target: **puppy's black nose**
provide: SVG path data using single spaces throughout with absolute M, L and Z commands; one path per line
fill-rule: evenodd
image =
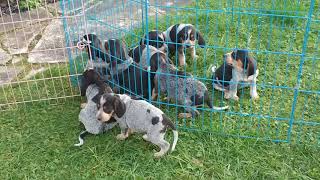
M 99 122 L 100 120 L 101 122 L 101 118 L 97 118 Z

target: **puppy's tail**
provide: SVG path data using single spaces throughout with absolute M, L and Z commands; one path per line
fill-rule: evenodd
M 84 143 L 84 138 L 88 133 L 89 135 L 88 131 L 82 131 L 79 136 L 78 139 L 79 139 L 79 143 L 75 144 L 74 145 L 74 146 L 78 146 L 78 147 L 83 145 Z
M 213 106 L 212 101 L 212 99 L 209 95 L 208 91 L 206 91 L 204 95 L 204 98 L 207 104 L 211 109 L 218 110 L 218 111 L 225 110 L 229 108 L 229 106 L 225 106 L 221 107 Z
M 230 107 L 228 106 L 219 107 L 215 106 L 212 106 L 212 109 L 217 110 L 219 111 L 228 109 Z
M 175 149 L 176 143 L 177 145 L 178 138 L 178 134 L 177 130 L 171 130 L 173 131 L 174 139 L 171 147 L 171 151 L 172 153 Z
M 163 113 L 163 118 L 162 122 L 165 127 L 170 127 L 172 129 L 174 137 L 173 142 L 171 147 L 171 151 L 172 153 L 175 149 L 178 139 L 178 134 L 177 130 L 175 126 L 169 118 L 164 114 Z

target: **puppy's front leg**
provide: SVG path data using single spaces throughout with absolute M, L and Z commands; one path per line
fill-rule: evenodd
M 81 103 L 80 107 L 82 108 L 80 109 L 84 109 L 86 107 L 87 103 Z
M 198 110 L 194 109 L 191 107 L 187 107 L 185 108 L 187 112 L 188 113 L 179 113 L 179 118 L 189 118 L 193 117 L 194 118 L 200 114 Z
M 116 139 L 117 138 L 119 140 L 124 140 L 129 136 L 130 130 L 131 129 L 127 128 L 125 129 L 121 129 L 121 133 L 117 135 Z
M 260 98 L 259 97 L 258 92 L 257 94 L 256 83 L 256 78 L 254 78 L 254 80 L 249 83 L 251 83 L 250 86 L 250 95 L 253 100 Z
M 239 99 L 239 97 L 237 95 L 237 91 L 238 81 L 230 81 L 230 88 L 228 93 L 225 93 L 225 98 L 228 99 L 232 99 L 238 101 Z
M 192 46 L 190 50 L 191 51 L 191 55 L 194 60 L 198 58 L 198 54 L 197 56 L 196 53 L 195 46 Z
M 184 52 L 184 48 L 182 46 L 181 49 L 180 47 L 178 51 L 179 65 L 181 66 L 185 66 L 186 64 L 185 56 Z

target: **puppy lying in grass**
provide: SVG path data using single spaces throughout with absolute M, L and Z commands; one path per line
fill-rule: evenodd
M 194 107 L 202 105 L 206 103 L 209 107 L 215 110 L 224 110 L 230 108 L 227 106 L 221 107 L 217 107 L 213 106 L 212 101 L 207 88 L 205 84 L 195 78 L 184 72 L 179 71 L 174 65 L 166 63 L 165 61 L 160 61 L 160 64 L 155 76 L 154 81 L 154 87 L 152 97 L 154 100 L 157 96 L 159 91 L 165 94 L 168 99 L 174 100 L 176 104 L 184 105 L 185 110 L 189 113 L 180 113 L 178 117 L 186 117 L 184 118 L 194 117 L 200 114 Z
M 171 121 L 161 110 L 149 103 L 143 100 L 135 100 L 131 99 L 129 95 L 122 95 L 107 93 L 101 95 L 96 95 L 92 100 L 97 103 L 98 111 L 96 114 L 97 119 L 101 122 L 109 122 L 113 117 L 117 122 L 121 129 L 121 133 L 117 135 L 117 139 L 123 140 L 129 137 L 130 133 L 137 132 L 144 133 L 143 139 L 152 143 L 160 147 L 160 151 L 154 154 L 155 157 L 160 157 L 166 154 L 170 148 L 170 144 L 164 139 L 165 134 L 168 127 L 172 129 L 174 136 L 173 145 L 172 143 L 171 152 L 174 151 L 176 145 L 178 140 L 178 133 L 174 125 Z

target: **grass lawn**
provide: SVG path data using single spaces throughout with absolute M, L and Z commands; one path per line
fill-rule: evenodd
M 39 74 L 27 81 L 21 79 L 7 87 L 0 87 L 0 179 L 54 179 L 104 178 L 110 176 L 135 178 L 144 177 L 160 179 L 173 177 L 184 178 L 273 179 L 320 179 L 320 169 L 319 145 L 320 141 L 320 107 L 319 98 L 320 71 L 319 50 L 320 44 L 319 1 L 315 1 L 315 6 L 305 47 L 304 42 L 310 2 L 304 1 L 299 4 L 295 2 L 267 0 L 263 2 L 243 1 L 208 1 L 202 0 L 194 3 L 185 9 L 180 9 L 164 16 L 150 19 L 149 29 L 165 29 L 174 23 L 194 23 L 205 37 L 208 46 L 204 49 L 197 48 L 198 60 L 193 62 L 187 53 L 187 70 L 207 84 L 213 97 L 215 105 L 228 105 L 232 108 L 225 112 L 212 112 L 207 108 L 201 109 L 201 115 L 195 119 L 179 119 L 176 115 L 184 110 L 159 99 L 161 109 L 168 114 L 180 129 L 180 133 L 176 151 L 161 159 L 153 159 L 156 147 L 142 140 L 141 135 L 134 135 L 124 142 L 114 139 L 120 130 L 116 128 L 102 135 L 88 137 L 83 147 L 79 148 L 73 146 L 77 141 L 79 130 L 78 114 L 80 110 L 80 101 L 78 88 L 70 85 L 68 65 L 62 64 L 49 66 L 49 70 Z M 240 90 L 240 102 L 224 101 L 222 93 L 212 90 L 210 77 L 206 70 L 212 64 L 219 65 L 222 61 L 222 54 L 236 48 L 249 48 L 258 61 L 260 70 L 258 85 L 259 100 L 251 101 L 247 90 Z M 133 29 L 125 38 L 129 46 L 136 44 L 143 33 L 141 29 Z M 298 80 L 300 59 L 304 57 L 299 90 L 295 94 L 295 88 Z M 79 62 L 86 60 L 86 56 L 78 56 L 75 60 L 74 68 L 79 70 L 82 66 Z M 292 144 L 282 143 L 290 138 Z M 167 135 L 172 143 L 172 132 Z
M 186 178 L 227 178 L 234 179 L 238 178 L 245 179 L 249 178 L 254 179 L 286 179 L 290 178 L 305 179 L 318 179 L 320 175 L 320 164 L 319 149 L 314 147 L 300 145 L 300 146 L 283 143 L 278 144 L 270 142 L 258 141 L 250 139 L 226 138 L 205 133 L 197 133 L 181 132 L 176 151 L 159 160 L 152 157 L 156 147 L 144 141 L 140 135 L 134 135 L 125 141 L 116 141 L 115 136 L 121 131 L 118 127 L 107 133 L 97 136 L 88 136 L 84 146 L 80 148 L 72 146 L 77 143 L 78 127 L 79 99 L 68 99 L 65 103 L 58 105 L 49 105 L 45 103 L 39 103 L 16 110 L 6 111 L 0 114 L 0 135 L 0 179 L 19 179 L 23 178 L 30 179 L 57 179 L 104 178 L 108 176 L 127 177 L 133 178 L 144 177 L 160 179 L 173 177 Z M 172 132 L 166 134 L 172 141 Z

